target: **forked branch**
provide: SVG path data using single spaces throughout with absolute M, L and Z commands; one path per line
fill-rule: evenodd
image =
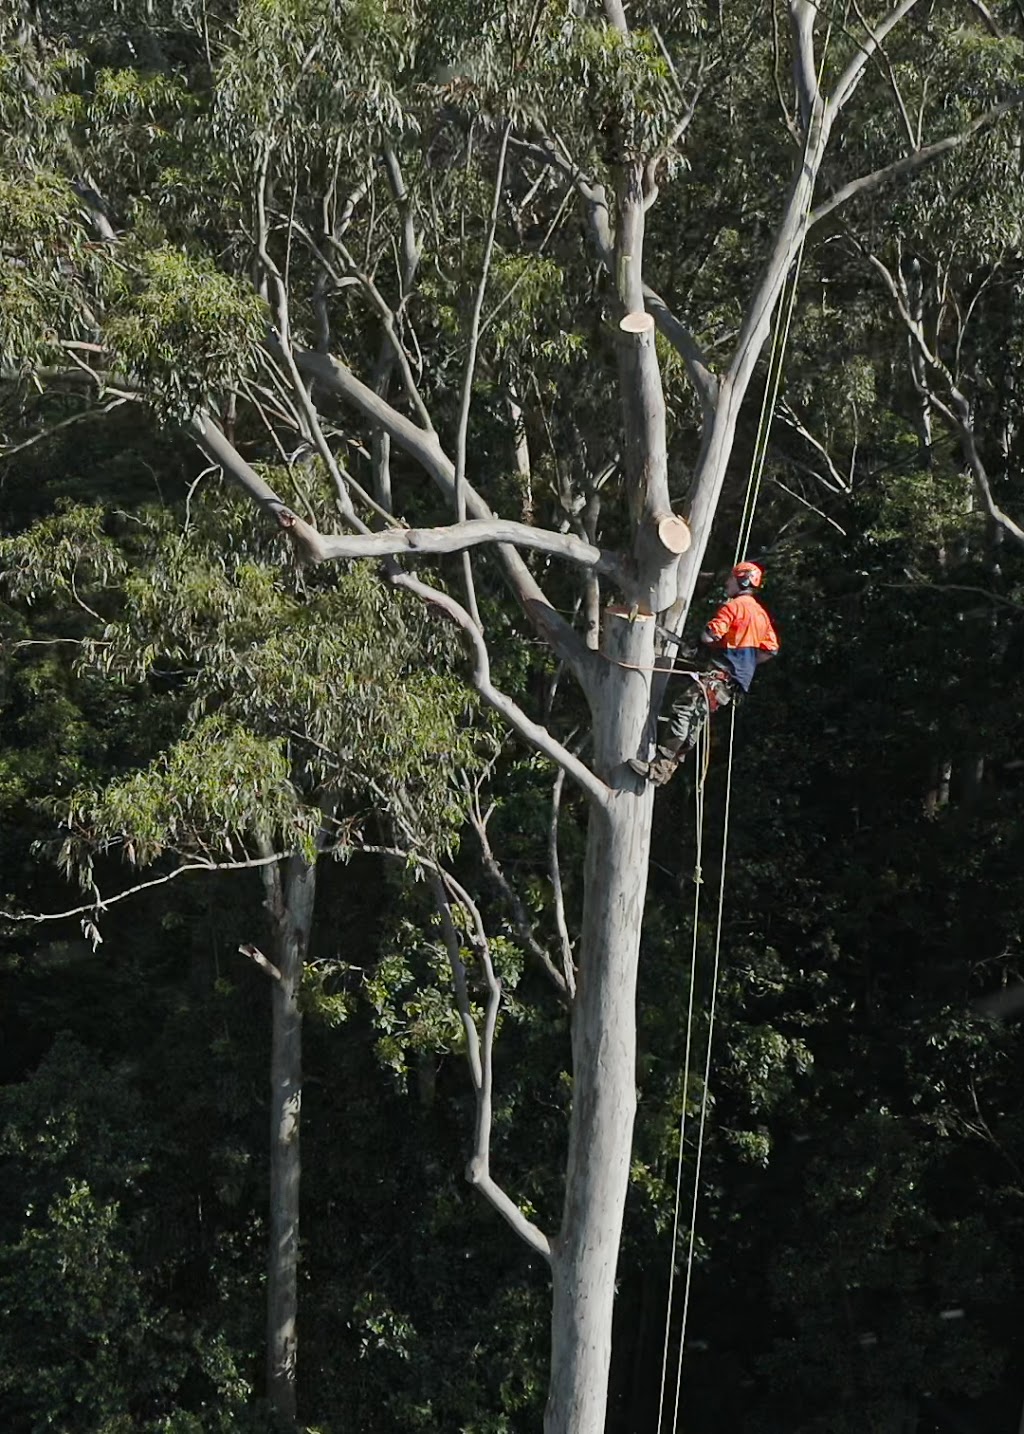
M 494 1179 L 490 1170 L 490 1140 L 493 1112 L 493 1045 L 501 999 L 501 985 L 494 968 L 486 932 L 478 909 L 463 887 L 447 872 L 435 866 L 430 880 L 442 926 L 460 1015 L 467 1042 L 467 1054 L 476 1097 L 476 1112 L 474 1150 L 466 1170 L 467 1181 L 474 1185 L 528 1246 L 550 1263 L 552 1255 L 550 1241 L 541 1229 L 532 1222 Z M 470 938 L 479 961 L 487 991 L 482 1034 L 478 1029 L 472 1013 L 459 933 L 451 904 L 452 896 L 466 912 L 472 923 Z
M 471 684 L 487 704 L 499 713 L 518 734 L 567 773 L 592 800 L 602 803 L 608 799 L 608 789 L 582 761 L 557 741 L 547 728 L 532 721 L 513 699 L 495 687 L 491 679 L 489 655 L 477 625 L 466 609 L 452 597 L 402 570 L 393 561 L 388 564 L 388 581 L 414 594 L 421 600 L 445 613 L 466 635 L 472 659 Z M 200 413 L 193 421 L 193 431 L 201 447 L 240 486 L 264 508 L 295 543 L 302 557 L 316 561 L 335 555 L 380 557 L 393 550 L 387 544 L 404 538 L 409 530 L 387 529 L 376 535 L 365 529 L 351 537 L 326 537 L 297 516 L 237 452 L 210 417 Z M 330 542 L 350 546 L 343 554 L 322 552 L 320 545 Z M 595 664 L 600 660 L 586 649 L 573 633 L 589 664 Z M 568 540 L 583 549 L 589 545 L 567 535 Z M 377 538 L 385 540 L 377 550 L 371 546 Z M 532 533 L 525 525 L 512 524 Z M 457 534 L 459 527 L 447 530 Z
M 869 60 L 874 56 L 888 35 L 917 4 L 919 0 L 902 0 L 873 29 L 869 30 L 866 38 L 859 42 L 858 52 L 848 64 L 828 101 L 828 117 L 830 125 L 842 110 L 859 84 Z

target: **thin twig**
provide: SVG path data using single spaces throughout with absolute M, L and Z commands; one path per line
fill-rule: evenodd
M 0 910 L 0 918 L 15 922 L 29 922 L 35 924 L 61 920 L 80 915 L 92 915 L 106 911 L 109 907 L 144 891 L 170 882 L 191 871 L 222 871 L 252 869 L 264 866 L 270 862 L 284 859 L 284 854 L 276 853 L 271 856 L 228 862 L 201 861 L 185 863 L 166 875 L 136 885 L 107 898 L 102 897 L 97 889 L 93 902 L 60 912 L 50 913 L 14 913 Z
M 465 478 L 469 419 L 480 334 L 481 316 L 493 252 L 500 206 L 511 121 L 506 121 L 501 137 L 491 210 L 480 274 L 471 319 L 462 387 L 456 443 L 454 476 L 456 521 L 463 524 L 466 517 Z M 482 629 L 473 576 L 471 555 L 466 551 L 462 559 L 468 609 L 478 627 Z

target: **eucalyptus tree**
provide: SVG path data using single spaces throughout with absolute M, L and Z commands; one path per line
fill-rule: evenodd
M 986 26 L 977 6 L 925 8 L 907 0 L 876 13 L 797 0 L 711 12 L 695 6 L 437 7 L 337 7 L 324 0 L 245 0 L 236 6 L 125 11 L 149 46 L 145 63 L 89 13 L 46 15 L 8 35 L 4 108 L 29 171 L 8 173 L 3 233 L 11 295 L 0 336 L 8 378 L 34 377 L 23 421 L 34 438 L 42 421 L 75 422 L 109 403 L 136 402 L 187 426 L 200 448 L 289 534 L 303 563 L 377 558 L 385 581 L 453 622 L 467 646 L 470 685 L 516 737 L 534 747 L 586 803 L 588 826 L 581 927 L 561 984 L 571 1005 L 573 1092 L 561 1227 L 545 1231 L 475 1158 L 468 1176 L 551 1271 L 553 1298 L 548 1434 L 595 1434 L 604 1424 L 615 1278 L 635 1111 L 635 994 L 654 798 L 624 764 L 654 733 L 658 621 L 682 629 L 736 448 L 739 421 L 786 284 L 809 242 L 834 231 L 844 206 L 905 180 L 1002 120 L 1018 101 L 995 66 L 970 113 L 951 120 L 928 75 L 951 38 Z M 576 684 L 590 715 L 588 752 L 498 684 L 492 650 L 513 621 L 478 600 L 482 548 L 518 606 L 516 643 L 539 637 Z M 314 453 L 332 479 L 334 506 L 304 498 L 298 456 Z M 277 492 L 244 454 L 276 450 L 288 483 Z M 412 561 L 458 553 L 461 563 L 428 579 Z M 890 90 L 869 89 L 865 77 L 892 68 L 901 78 Z M 685 494 L 669 475 L 684 454 L 692 469 Z M 565 224 L 570 209 L 581 217 L 585 248 Z M 901 128 L 908 105 L 920 118 L 909 137 Z M 658 272 L 672 276 L 675 303 L 660 290 Z M 1000 57 L 1018 42 L 986 36 Z

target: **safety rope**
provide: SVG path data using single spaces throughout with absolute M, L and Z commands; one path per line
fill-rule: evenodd
M 806 226 L 781 297 L 773 330 L 768 373 L 761 403 L 750 476 L 748 480 L 734 557 L 734 565 L 746 557 L 760 492 L 770 437 L 771 426 L 781 384 L 784 357 L 788 342 L 795 307 L 807 233 Z
M 698 732 L 694 753 L 697 777 L 695 783 L 695 892 L 685 1046 L 683 1062 L 683 1078 L 678 1141 L 680 1155 L 677 1163 L 670 1268 L 659 1401 L 657 1432 L 661 1433 L 669 1355 L 670 1333 L 675 1284 L 675 1254 L 678 1244 L 683 1164 L 682 1155 L 686 1131 L 689 1071 L 693 1032 L 693 1019 L 696 983 L 697 949 L 702 878 L 705 779 L 708 765 L 710 721 L 706 721 Z M 688 1302 L 688 1290 L 684 1300 L 684 1311 Z M 678 1406 L 678 1378 L 676 1400 Z
M 696 1223 L 707 1118 L 711 1059 L 719 979 L 730 818 L 736 705 L 732 703 L 726 770 L 726 786 L 716 926 L 712 962 L 711 993 L 708 1014 L 708 1029 L 704 1064 L 688 1238 L 672 1426 L 674 1434 L 678 1426 L 686 1332 L 689 1312 L 696 1238 Z M 694 982 L 691 968 L 691 1001 Z M 675 1262 L 673 1245 L 673 1268 Z
M 711 1062 L 719 980 L 730 823 L 736 703 L 731 704 L 718 900 L 712 962 L 712 979 L 692 1191 L 673 1408 L 672 1434 L 677 1431 L 696 1239 L 696 1224 L 707 1119 Z M 808 230 L 805 216 L 801 237 L 774 316 L 768 368 L 734 558 L 734 565 L 746 556 L 758 504 L 769 440 L 795 308 Z M 683 1077 L 669 1281 L 657 1434 L 661 1434 L 673 1305 L 689 1081 L 689 1063 L 692 1047 L 703 845 L 704 791 L 709 748 L 704 744 L 705 764 L 699 767 L 695 787 L 698 810 L 696 847 L 697 863 Z M 818 74 L 819 91 L 831 35 L 831 23 L 826 33 Z M 804 156 L 811 137 L 808 129 Z

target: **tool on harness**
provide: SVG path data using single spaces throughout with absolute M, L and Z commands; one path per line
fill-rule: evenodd
M 683 670 L 680 674 L 691 678 L 692 682 L 674 703 L 669 714 L 669 729 L 667 738 L 658 744 L 654 757 L 648 761 L 638 757 L 627 760 L 627 764 L 633 772 L 658 786 L 668 782 L 696 743 L 703 728 L 712 715 L 721 708 L 737 700 L 740 694 L 728 673 L 716 666 L 704 672 L 690 672 Z

